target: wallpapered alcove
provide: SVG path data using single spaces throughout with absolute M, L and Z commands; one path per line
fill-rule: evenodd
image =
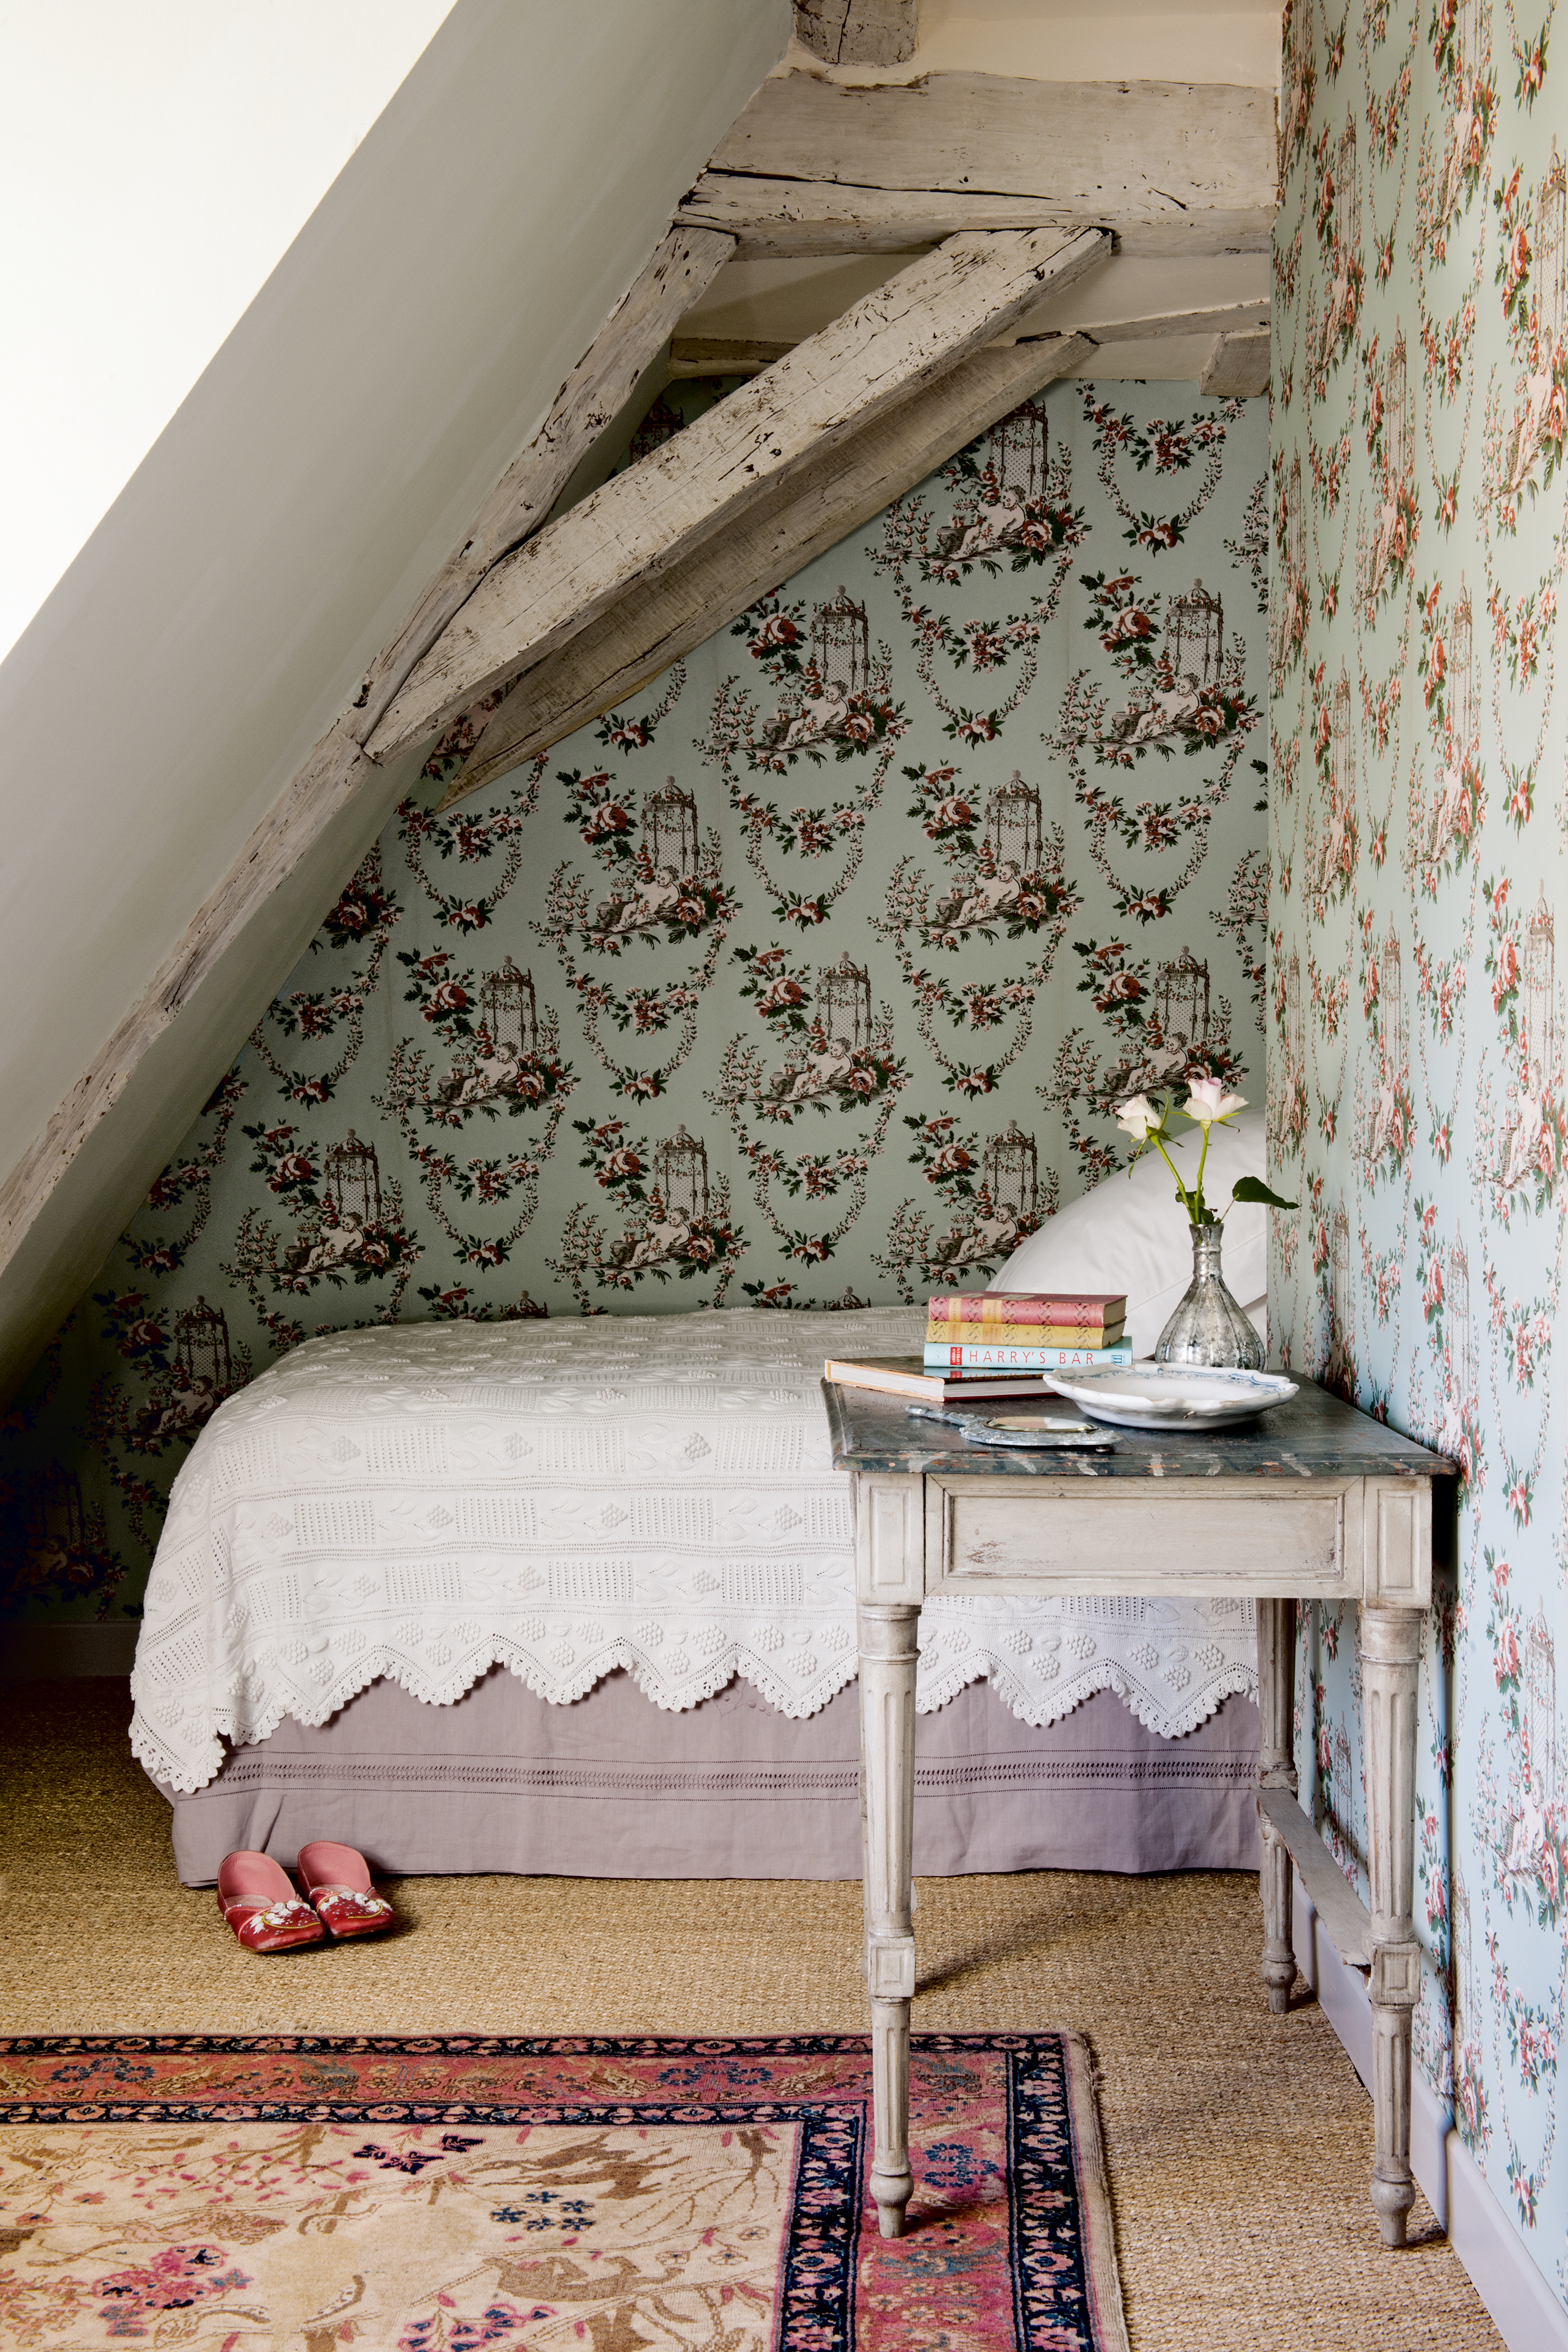
M 1059 383 L 607 719 L 437 816 L 470 735 L 455 729 L 342 896 L 27 1389 L 11 1438 L 20 1516 L 11 1604 L 29 1613 L 134 1614 L 171 1481 L 214 1404 L 304 1336 L 379 1319 L 894 1302 L 988 1276 L 1041 1219 L 1120 1163 L 1108 1104 L 1193 1055 L 1261 1099 L 1266 404 L 1197 399 L 1191 387 Z M 699 412 L 709 387 L 671 386 L 641 427 L 633 455 Z

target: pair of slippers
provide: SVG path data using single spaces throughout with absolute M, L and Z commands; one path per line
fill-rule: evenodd
M 329 1935 L 339 1940 L 383 1931 L 394 1923 L 392 1906 L 373 1892 L 369 1866 L 357 1849 L 322 1839 L 299 1848 L 296 1867 L 304 1895 L 298 1895 L 277 1862 L 264 1853 L 244 1850 L 230 1853 L 220 1865 L 215 1897 L 226 1923 L 245 1948 L 266 1954 L 320 1941 Z

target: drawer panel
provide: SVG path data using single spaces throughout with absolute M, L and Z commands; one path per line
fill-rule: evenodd
M 944 1480 L 934 1475 L 926 1479 L 926 1591 L 1149 1592 L 1178 1585 L 1190 1591 L 1359 1598 L 1362 1583 L 1359 1540 L 1346 1552 L 1346 1496 L 1354 1536 L 1359 1534 L 1360 1482 L 1316 1482 L 1227 1492 L 1207 1478 L 1126 1481 L 1070 1479 Z

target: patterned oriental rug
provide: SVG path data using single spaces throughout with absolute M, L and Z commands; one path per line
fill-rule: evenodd
M 475 2352 L 490 2346 L 556 2352 L 892 2352 L 940 2344 L 948 2352 L 1127 2352 L 1089 2054 L 1082 2036 L 1056 2032 L 915 2037 L 911 2133 L 916 2188 L 906 2237 L 883 2242 L 866 2187 L 871 2134 L 870 2063 L 863 2038 L 122 2037 L 0 2040 L 0 2341 L 23 2352 L 139 2343 L 225 2352 Z

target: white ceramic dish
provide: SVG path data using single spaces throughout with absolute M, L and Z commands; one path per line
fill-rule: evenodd
M 1211 1370 L 1150 1362 L 1051 1375 L 1053 1388 L 1089 1415 L 1123 1426 L 1148 1430 L 1179 1427 L 1220 1427 L 1243 1422 L 1298 1394 L 1298 1385 L 1282 1376 L 1240 1370 Z

